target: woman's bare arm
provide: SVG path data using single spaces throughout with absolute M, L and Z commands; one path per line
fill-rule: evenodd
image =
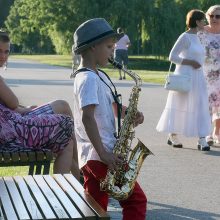
M 0 75 L 0 102 L 10 109 L 14 110 L 14 109 L 18 108 L 19 104 L 18 98 L 16 96 L 13 92 L 7 85 L 2 77 Z

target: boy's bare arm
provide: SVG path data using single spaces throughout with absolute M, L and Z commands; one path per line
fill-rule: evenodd
M 107 164 L 110 169 L 116 169 L 117 167 L 117 163 L 119 163 L 122 161 L 118 158 L 112 153 L 106 151 L 102 143 L 99 133 L 96 121 L 94 117 L 94 115 L 95 105 L 89 105 L 82 108 L 83 113 L 82 116 L 82 121 L 84 125 L 86 132 L 92 144 L 96 150 L 101 160 L 106 164 Z

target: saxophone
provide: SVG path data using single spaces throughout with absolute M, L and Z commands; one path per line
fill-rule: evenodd
M 122 65 L 112 59 L 109 59 L 109 62 L 115 67 L 124 71 L 135 81 L 135 85 L 132 90 L 129 100 L 129 104 L 126 111 L 127 112 L 124 118 L 119 135 L 113 150 L 113 153 L 121 158 L 123 162 L 121 166 L 116 170 L 112 170 L 108 169 L 105 179 L 100 182 L 100 190 L 105 191 L 114 198 L 118 200 L 123 200 L 128 198 L 132 192 L 140 169 L 144 160 L 148 155 L 153 154 L 139 139 L 137 144 L 134 149 L 131 149 L 131 144 L 134 137 L 134 127 L 133 127 L 137 112 L 137 107 L 141 83 L 142 83 L 141 79 L 136 73 L 127 70 L 122 67 Z

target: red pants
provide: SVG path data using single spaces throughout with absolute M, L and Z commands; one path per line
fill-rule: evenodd
M 100 205 L 103 209 L 107 211 L 108 199 L 108 195 L 106 192 L 100 191 L 100 180 L 105 178 L 105 177 L 107 173 L 107 166 L 103 163 L 102 162 L 93 160 L 94 161 L 88 161 L 87 163 L 82 169 L 84 177 L 84 186 L 85 190 L 89 192 L 92 196 Z M 133 191 L 131 195 L 128 199 L 122 201 L 118 201 L 123 209 L 122 214 L 123 212 L 123 220 L 128 220 L 132 219 L 139 220 L 146 220 L 147 199 L 144 193 L 137 182 L 136 181 Z

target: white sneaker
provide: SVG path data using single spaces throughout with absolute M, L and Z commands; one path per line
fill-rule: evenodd
M 179 142 L 178 138 L 176 134 L 175 135 L 173 134 L 169 134 L 167 142 L 168 145 L 171 145 L 175 148 L 182 148 L 183 146 L 181 142 L 180 144 L 180 140 Z
M 211 146 L 215 143 L 214 142 L 213 137 L 211 136 L 208 136 L 206 137 L 206 141 L 210 147 Z
M 199 150 L 205 151 L 209 151 L 210 150 L 210 146 L 209 145 L 206 141 L 207 140 L 203 137 L 201 138 L 199 138 L 198 143 L 197 145 Z

